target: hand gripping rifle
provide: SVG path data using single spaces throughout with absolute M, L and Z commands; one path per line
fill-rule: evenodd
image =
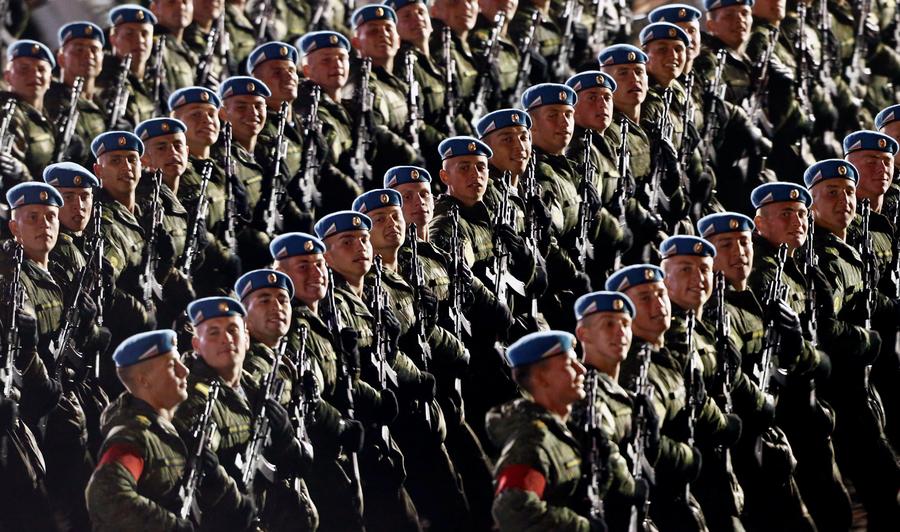
M 868 43 L 866 37 L 866 23 L 871 11 L 871 0 L 861 0 L 856 3 L 860 10 L 856 13 L 853 48 L 850 60 L 845 69 L 845 76 L 849 87 L 855 94 L 859 94 L 868 83 L 871 72 L 867 65 L 868 51 Z
M 131 94 L 126 88 L 127 81 L 133 59 L 132 54 L 128 53 L 122 60 L 116 81 L 114 96 L 109 102 L 108 114 L 109 118 L 107 126 L 110 130 L 118 129 L 118 123 L 125 113 Z
M 609 211 L 616 213 L 618 225 L 622 228 L 627 227 L 626 212 L 626 202 L 632 196 L 631 185 L 630 151 L 627 141 L 630 128 L 629 122 L 623 114 L 619 122 L 620 132 L 620 141 L 618 149 L 617 164 L 618 177 L 616 183 L 616 188 L 611 199 Z M 618 248 L 614 254 L 613 266 L 612 271 L 616 271 L 622 267 L 622 251 Z
M 772 377 L 776 370 L 775 366 L 776 358 L 781 342 L 781 338 L 773 319 L 767 319 L 765 325 L 765 337 L 759 367 L 754 369 L 760 390 L 764 393 L 770 393 Z M 764 309 L 768 308 L 786 296 L 787 288 L 783 281 L 783 274 L 788 252 L 787 244 L 781 244 L 778 249 L 774 277 L 768 287 L 762 304 Z
M 411 223 L 408 228 L 407 235 L 411 252 L 408 267 L 408 276 L 413 292 L 416 336 L 422 358 L 422 371 L 429 371 L 431 360 L 431 351 L 428 342 L 428 333 L 425 328 L 425 320 L 423 302 L 423 291 L 425 287 L 425 281 L 424 270 L 418 254 L 418 239 L 416 235 L 416 223 Z
M 801 264 L 801 272 L 806 280 L 808 285 L 805 309 L 806 313 L 805 319 L 808 337 L 811 345 L 815 347 L 818 339 L 817 332 L 817 287 L 815 282 L 812 277 L 813 271 L 818 265 L 818 259 L 814 244 L 815 225 L 812 211 L 808 211 L 808 230 L 807 239 L 803 249 L 803 261 Z
M 592 132 L 588 128 L 582 139 L 583 146 L 582 167 L 582 177 L 579 187 L 580 198 L 577 221 L 578 233 L 575 244 L 577 253 L 577 261 L 582 272 L 587 272 L 587 260 L 594 257 L 594 246 L 590 239 L 589 232 L 592 220 L 591 214 L 597 206 L 591 204 L 589 187 L 594 188 L 595 166 L 591 158 Z
M 687 313 L 686 321 L 685 342 L 687 353 L 687 359 L 685 364 L 684 379 L 686 395 L 686 407 L 688 411 L 687 420 L 688 446 L 694 446 L 696 420 L 702 407 L 701 398 L 704 392 L 703 387 L 702 365 L 694 347 L 694 334 L 696 323 L 696 313 L 692 310 Z M 685 500 L 690 498 L 691 489 L 690 482 L 685 485 Z
M 217 401 L 221 385 L 218 381 L 213 381 L 209 386 L 203 413 L 193 429 L 192 436 L 196 447 L 188 458 L 179 486 L 178 492 L 181 503 L 178 516 L 182 519 L 187 519 L 189 515 L 194 514 L 195 521 L 199 522 L 200 509 L 197 503 L 197 494 L 204 477 L 204 473 L 202 465 L 204 453 L 217 426 L 212 416 L 214 407 Z
M 650 405 L 654 390 L 649 378 L 649 369 L 651 361 L 650 344 L 644 343 L 638 352 L 637 358 L 640 362 L 639 371 L 634 383 L 634 395 L 643 396 L 646 400 L 633 411 L 633 437 L 628 449 L 632 464 L 631 470 L 632 476 L 636 481 L 653 472 L 651 467 L 646 457 L 646 447 L 648 434 L 647 427 L 647 416 L 643 405 Z M 648 529 L 647 520 L 649 513 L 649 497 L 640 508 L 633 504 L 630 513 L 628 532 L 640 532 Z
M 419 121 L 420 123 L 419 99 L 420 89 L 419 84 L 415 77 L 415 65 L 417 60 L 414 53 L 410 48 L 405 55 L 405 80 L 408 86 L 407 99 L 407 121 L 404 128 L 405 132 L 405 137 L 415 151 L 418 151 L 420 147 L 419 140 Z
M 596 369 L 592 368 L 588 370 L 585 382 L 585 389 L 587 393 L 587 410 L 584 423 L 584 433 L 590 437 L 590 449 L 587 455 L 589 463 L 587 470 L 589 477 L 587 481 L 587 496 L 590 507 L 589 511 L 592 519 L 598 521 L 603 519 L 604 511 L 604 506 L 601 494 L 603 481 L 609 475 L 608 466 L 609 444 L 608 440 L 597 436 L 597 432 L 601 430 L 601 423 L 600 414 L 597 409 L 599 378 Z
M 494 254 L 487 272 L 487 277 L 493 281 L 495 294 L 498 300 L 506 304 L 509 302 L 509 289 L 524 297 L 525 293 L 525 285 L 509 272 L 510 253 L 500 237 L 497 228 L 501 225 L 512 225 L 514 221 L 514 213 L 509 198 L 511 188 L 510 181 L 510 172 L 506 171 L 503 175 L 503 194 L 494 221 L 493 248 Z
M 179 269 L 188 279 L 192 278 L 191 268 L 195 258 L 199 252 L 198 245 L 202 221 L 206 219 L 209 206 L 209 198 L 207 194 L 208 185 L 212 176 L 213 166 L 212 161 L 206 160 L 201 173 L 201 181 L 199 191 L 199 197 L 197 203 L 194 217 L 191 222 L 187 235 L 187 239 L 180 259 L 181 265 Z
M 873 312 L 875 303 L 874 299 L 877 282 L 876 260 L 870 227 L 871 205 L 869 198 L 865 198 L 860 201 L 860 207 L 862 222 L 862 228 L 860 252 L 863 265 L 864 326 L 867 330 L 871 329 Z M 880 417 L 882 424 L 885 422 L 883 404 L 877 390 L 871 385 L 870 376 L 873 367 L 871 363 L 864 367 L 864 383 L 867 394 L 867 400 L 872 412 Z
M 459 207 L 455 203 L 450 208 L 451 230 L 449 250 L 451 261 L 450 269 L 451 279 L 449 290 L 450 303 L 447 307 L 452 325 L 452 332 L 456 338 L 463 338 L 462 333 L 471 336 L 471 324 L 462 311 L 462 302 L 464 289 L 462 285 L 462 274 L 464 262 L 463 244 L 459 234 L 460 223 L 459 218 Z
M 53 160 L 56 162 L 62 162 L 66 158 L 68 149 L 75 131 L 80 113 L 78 107 L 78 102 L 83 91 L 84 81 L 84 77 L 78 76 L 75 79 L 71 88 L 68 111 L 65 115 L 61 115 L 59 123 L 57 125 L 57 134 L 54 151 Z
M 680 169 L 685 169 L 689 167 L 691 156 L 695 147 L 689 132 L 694 129 L 695 121 L 695 102 L 692 96 L 693 88 L 695 80 L 693 71 L 685 76 L 685 94 L 687 95 L 682 118 L 683 129 L 682 140 L 678 150 L 678 163 Z
M 160 35 L 154 39 L 151 55 L 153 61 L 148 72 L 151 82 L 151 93 L 154 100 L 154 116 L 163 116 L 167 114 L 168 110 L 168 105 L 164 95 L 163 87 L 165 76 L 165 67 L 164 63 L 165 57 L 166 35 Z
M 542 23 L 542 13 L 537 9 L 530 19 L 528 28 L 523 37 L 519 43 L 519 54 L 520 58 L 518 72 L 515 87 L 511 94 L 512 106 L 520 105 L 519 98 L 528 86 L 530 82 L 531 67 L 531 54 L 536 43 L 534 38 L 537 29 Z
M 162 170 L 156 170 L 153 175 L 153 187 L 150 224 L 148 228 L 147 246 L 144 252 L 143 272 L 140 277 L 140 283 L 142 288 L 143 302 L 149 309 L 153 304 L 153 295 L 156 294 L 161 300 L 161 287 L 156 277 L 156 270 L 158 262 L 157 236 L 162 229 L 162 209 L 160 197 L 162 182 Z
M 224 8 L 218 18 L 214 20 L 210 31 L 206 37 L 206 43 L 203 54 L 199 59 L 195 73 L 195 85 L 205 87 L 209 84 L 212 67 L 217 58 L 217 52 L 219 41 L 222 37 L 222 32 L 224 26 L 220 25 L 220 20 L 224 18 L 225 14 Z
M 266 207 L 263 213 L 266 234 L 273 235 L 282 217 L 277 206 L 285 194 L 284 180 L 282 174 L 287 147 L 285 132 L 290 106 L 287 101 L 282 100 L 277 117 L 277 130 L 274 149 L 274 168 L 271 178 Z
M 457 83 L 456 61 L 452 54 L 452 29 L 448 26 L 442 27 L 442 56 L 444 67 L 443 71 L 444 99 L 444 112 L 445 128 L 448 132 L 449 136 L 456 136 L 456 131 L 455 123 L 457 112 L 457 106 L 459 97 Z
M 769 69 L 771 59 L 778 41 L 780 31 L 776 27 L 770 30 L 766 47 L 763 52 L 758 61 L 754 64 L 753 69 L 756 81 L 755 89 L 744 103 L 744 107 L 753 124 L 759 127 L 765 126 L 767 130 L 771 130 L 771 126 L 765 114 L 765 103 L 768 91 Z
M 573 25 L 575 20 L 580 17 L 580 10 L 576 0 L 566 0 L 563 6 L 563 10 L 560 19 L 560 24 L 562 31 L 560 46 L 551 68 L 551 73 L 558 81 L 566 78 L 569 71 L 569 62 L 574 51 L 574 39 Z
M 372 178 L 372 168 L 366 157 L 371 142 L 369 121 L 373 103 L 373 96 L 370 89 L 369 82 L 371 74 L 372 62 L 371 58 L 365 57 L 361 63 L 359 83 L 357 87 L 354 101 L 357 114 L 354 127 L 355 134 L 354 139 L 353 154 L 350 161 L 350 165 L 353 172 L 354 178 L 358 185 L 362 186 Z
M 303 154 L 300 169 L 297 176 L 297 188 L 299 188 L 301 205 L 306 208 L 311 208 L 321 203 L 321 194 L 316 185 L 315 178 L 319 169 L 318 146 L 317 139 L 321 131 L 321 124 L 318 113 L 321 96 L 321 87 L 315 83 L 312 88 L 310 109 L 303 120 Z
M 19 334 L 18 317 L 19 312 L 24 308 L 25 292 L 21 280 L 21 271 L 24 258 L 24 248 L 16 242 L 13 255 L 14 261 L 14 270 L 5 287 L 4 297 L 6 304 L 7 313 L 4 317 L 5 335 L 3 348 L 4 358 L 0 380 L 2 387 L 2 399 L 14 399 L 13 390 L 14 383 L 21 379 L 16 368 L 15 363 L 21 349 Z M 0 434 L 0 464 L 7 464 L 8 444 L 6 434 Z
M 723 100 L 726 88 L 722 77 L 727 51 L 721 47 L 716 53 L 716 65 L 712 81 L 707 85 L 704 96 L 706 101 L 704 119 L 702 154 L 703 162 L 710 162 L 712 156 L 711 149 L 719 130 L 720 113 L 724 104 Z
M 223 239 L 229 251 L 233 254 L 237 252 L 237 242 L 236 238 L 237 228 L 237 209 L 234 190 L 236 177 L 232 152 L 233 132 L 233 127 L 230 122 L 225 121 L 222 126 L 223 150 L 223 168 L 225 175 L 225 187 L 226 189 L 224 234 Z
M 656 149 L 652 175 L 647 187 L 648 205 L 648 209 L 651 213 L 658 214 L 659 204 L 663 197 L 661 185 L 664 174 L 670 169 L 667 166 L 666 158 L 663 154 L 663 149 L 661 146 Z M 669 111 L 673 97 L 673 92 L 671 87 L 664 89 L 663 100 L 663 107 L 656 124 L 656 130 L 658 134 L 660 143 L 672 142 L 674 127 L 672 123 Z
M 493 86 L 491 67 L 497 63 L 497 56 L 499 52 L 499 38 L 506 21 L 506 12 L 498 11 L 494 18 L 494 23 L 481 59 L 480 65 L 482 69 L 477 78 L 469 108 L 469 114 L 475 121 L 486 114 L 487 105 L 492 101 L 491 96 L 497 88 Z
M 376 255 L 373 261 L 375 272 L 373 287 L 371 293 L 370 307 L 374 317 L 372 347 L 372 357 L 371 361 L 376 370 L 376 379 L 379 391 L 387 390 L 389 382 L 395 389 L 398 383 L 396 373 L 390 365 L 388 359 L 389 340 L 384 322 L 384 312 L 387 296 L 383 286 L 383 263 L 380 255 Z M 390 435 L 387 425 L 383 425 L 381 435 L 384 443 L 389 449 L 390 445 Z
M 735 369 L 731 367 L 729 358 L 726 354 L 729 348 L 728 341 L 731 329 L 731 324 L 725 301 L 726 282 L 724 272 L 720 270 L 714 273 L 713 303 L 713 317 L 715 325 L 716 350 L 718 358 L 716 381 L 716 388 L 713 392 L 714 396 L 722 411 L 726 413 L 732 413 L 733 409 L 732 398 L 733 374 Z

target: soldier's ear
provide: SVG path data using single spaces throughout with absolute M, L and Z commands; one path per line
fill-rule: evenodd
M 225 103 L 223 102 L 221 107 L 219 107 L 218 111 L 218 115 L 221 121 L 227 121 L 226 118 Z
M 307 62 L 305 60 L 300 68 L 303 76 L 303 77 L 308 79 L 310 76 L 309 74 L 310 68 Z
M 8 227 L 10 231 L 14 238 L 19 236 L 18 228 L 18 224 L 16 220 L 12 218 L 14 210 L 10 210 L 10 215 L 11 219 L 8 222 Z
M 445 169 L 441 168 L 439 172 L 439 176 L 443 184 L 448 185 L 449 174 L 448 173 Z
M 579 322 L 575 329 L 575 335 L 578 341 L 578 343 L 583 345 L 587 336 L 587 331 L 585 326 L 580 322 Z
M 198 336 L 197 335 L 196 328 L 195 331 L 195 335 L 191 337 L 191 342 L 192 350 L 199 355 L 199 347 L 200 341 Z

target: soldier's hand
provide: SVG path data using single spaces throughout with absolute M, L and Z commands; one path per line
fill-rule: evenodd
M 351 419 L 340 420 L 340 430 L 338 440 L 344 452 L 352 453 L 359 452 L 362 448 L 364 440 L 364 430 L 363 426 L 359 421 Z
M 310 408 L 313 409 L 317 408 L 321 400 L 319 385 L 314 376 L 313 371 L 307 370 L 302 374 L 301 385 L 305 401 Z
M 358 334 L 356 330 L 349 327 L 344 327 L 340 332 L 339 339 L 341 352 L 351 373 L 358 373 L 360 366 L 360 357 L 358 345 Z
M 185 519 L 177 518 L 173 527 L 173 532 L 194 532 L 196 529 L 193 523 L 189 519 Z
M 802 342 L 802 326 L 798 316 L 784 300 L 775 300 L 765 310 L 765 319 L 774 323 L 781 336 L 782 350 L 787 354 L 799 354 Z
M 8 431 L 12 431 L 17 424 L 18 416 L 18 406 L 16 402 L 9 398 L 0 398 L 0 434 L 4 434 Z
M 0 174 L 2 174 L 4 187 L 10 187 L 24 180 L 26 169 L 24 164 L 9 154 L 3 153 L 5 154 L 0 154 Z
M 460 286 L 461 284 L 460 304 L 462 308 L 457 310 L 463 311 L 468 309 L 473 300 L 474 292 L 473 287 L 475 276 L 465 261 L 461 259 L 460 262 L 459 273 L 461 280 Z
M 78 313 L 81 329 L 78 333 L 82 335 L 93 326 L 94 319 L 96 318 L 98 311 L 97 305 L 87 292 L 83 292 L 79 300 Z
M 398 415 L 399 411 L 399 405 L 395 394 L 389 389 L 385 389 L 379 392 L 380 399 L 375 414 L 375 422 L 381 425 L 387 425 L 394 421 Z
M 16 318 L 18 326 L 19 339 L 22 351 L 27 352 L 35 351 L 39 342 L 38 335 L 37 319 L 33 316 L 23 310 L 18 310 Z
M 603 517 L 590 517 L 589 520 L 590 528 L 590 532 L 607 532 L 608 528 L 606 523 Z
M 879 332 L 875 330 L 868 330 L 869 340 L 868 345 L 862 356 L 861 365 L 872 365 L 877 359 L 881 350 L 882 340 Z
M 156 235 L 158 264 L 157 271 L 157 277 L 163 277 L 160 274 L 171 268 L 174 263 L 175 253 L 175 246 L 171 235 L 166 231 L 164 227 L 159 226 Z
M 438 313 L 438 299 L 434 292 L 428 288 L 423 286 L 420 291 L 420 299 L 421 307 L 419 310 L 424 321 L 424 325 L 426 332 L 432 330 L 435 325 Z
M 686 471 L 685 472 L 687 482 L 694 482 L 699 476 L 702 469 L 702 454 L 697 447 L 691 447 L 691 453 L 690 462 Z
M 729 448 L 734 446 L 740 437 L 742 432 L 742 421 L 736 414 L 725 414 L 725 418 L 726 422 L 725 426 L 714 434 L 714 440 L 717 445 Z
M 540 228 L 545 229 L 550 225 L 552 220 L 550 211 L 542 201 L 539 194 L 529 196 L 526 200 L 526 205 L 527 211 L 534 214 L 536 223 Z
M 73 135 L 64 155 L 64 160 L 69 161 L 81 161 L 85 159 L 87 152 L 84 140 L 78 135 Z
M 495 229 L 500 240 L 504 243 L 511 254 L 515 255 L 519 255 L 527 253 L 525 240 L 519 235 L 513 227 L 508 224 L 500 224 L 495 227 Z
M 651 463 L 655 462 L 658 456 L 660 440 L 660 425 L 659 418 L 653 405 L 646 395 L 640 394 L 635 396 L 634 401 L 635 412 L 638 407 L 643 408 L 643 414 L 645 422 L 646 437 L 645 446 L 645 455 Z
M 273 441 L 277 441 L 282 443 L 287 442 L 293 437 L 291 424 L 287 410 L 279 403 L 275 399 L 267 398 L 265 402 L 266 406 L 266 415 L 269 421 L 273 437 Z
M 419 381 L 415 386 L 413 393 L 414 399 L 416 399 L 428 402 L 435 398 L 436 392 L 436 380 L 433 374 L 426 372 L 421 372 L 421 376 Z
M 579 194 L 583 193 L 586 197 L 589 210 L 589 217 L 593 218 L 602 205 L 600 196 L 596 186 L 592 183 L 585 180 L 579 185 Z
M 396 354 L 398 347 L 402 328 L 400 322 L 392 310 L 388 308 L 384 308 L 382 312 L 382 317 L 384 326 L 384 330 L 389 340 L 391 348 L 392 355 Z

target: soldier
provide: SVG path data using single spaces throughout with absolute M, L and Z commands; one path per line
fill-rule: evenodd
M 44 105 L 50 118 L 59 126 L 71 111 L 69 106 L 76 79 L 80 77 L 82 81 L 81 91 L 76 102 L 78 114 L 68 153 L 58 153 L 62 147 L 61 132 L 58 128 L 54 162 L 66 160 L 88 167 L 93 161 L 85 139 L 92 139 L 107 130 L 105 112 L 95 100 L 98 94 L 97 79 L 101 72 L 105 39 L 102 29 L 97 25 L 87 22 L 74 22 L 63 26 L 59 30 L 59 48 L 56 55 L 60 70 L 59 81 L 52 81 L 50 87 L 44 97 Z
M 876 117 L 874 123 L 874 129 L 884 134 L 889 136 L 899 143 L 900 137 L 900 123 L 897 122 L 900 117 L 900 105 L 893 105 L 882 110 Z M 898 203 L 900 196 L 900 185 L 892 181 L 891 185 L 885 196 L 885 207 L 883 211 L 892 221 L 900 210 Z M 900 165 L 898 165 L 898 158 L 900 158 L 900 152 L 894 156 L 894 178 L 900 171 Z
M 165 75 L 166 86 L 172 90 L 193 85 L 195 80 L 195 70 L 197 66 L 198 57 L 190 48 L 184 38 L 186 29 L 192 22 L 194 9 L 193 0 L 151 0 L 149 6 L 152 13 L 156 16 L 158 23 L 155 29 L 155 33 L 166 38 L 164 55 Z
M 898 301 L 880 293 L 872 280 L 865 278 L 866 265 L 857 250 L 846 244 L 848 230 L 855 213 L 858 172 L 852 164 L 842 160 L 824 160 L 810 167 L 804 175 L 804 180 L 813 197 L 813 210 L 817 229 L 814 243 L 822 269 L 832 282 L 835 319 L 832 326 L 822 331 L 823 345 L 833 345 L 834 378 L 823 392 L 833 402 L 836 412 L 835 448 L 842 470 L 851 480 L 861 501 L 867 510 L 869 526 L 876 530 L 888 529 L 897 521 L 900 508 L 896 496 L 900 480 L 900 462 L 884 434 L 880 400 L 874 394 L 868 375 L 881 347 L 880 335 L 870 328 L 872 323 L 896 327 Z M 838 346 L 848 346 L 844 352 L 837 352 Z
M 225 33 L 229 35 L 230 52 L 227 71 L 232 75 L 237 75 L 243 72 L 242 67 L 250 53 L 258 44 L 256 40 L 257 28 L 249 17 L 247 8 L 249 0 L 223 0 L 225 4 Z
M 44 172 L 44 181 L 57 189 L 63 199 L 63 204 L 59 209 L 60 232 L 58 241 L 51 254 L 51 260 L 64 266 L 70 282 L 74 282 L 78 273 L 86 264 L 86 258 L 83 253 L 87 249 L 86 232 L 93 219 L 94 193 L 99 190 L 100 183 L 96 176 L 85 168 L 73 162 L 62 162 L 48 166 Z
M 763 309 L 757 297 L 749 288 L 748 281 L 754 261 L 753 238 L 754 225 L 751 219 L 739 213 L 724 212 L 706 216 L 697 222 L 697 229 L 717 250 L 712 264 L 717 276 L 720 272 L 727 284 L 722 294 L 724 308 L 713 307 L 713 313 L 726 312 L 729 320 L 726 330 L 718 322 L 721 316 L 707 314 L 708 321 L 717 331 L 725 330 L 740 351 L 741 359 L 732 382 L 745 381 L 734 386 L 732 401 L 743 422 L 742 436 L 733 456 L 735 472 L 745 493 L 745 506 L 742 521 L 748 530 L 815 530 L 815 526 L 802 498 L 794 474 L 796 462 L 786 435 L 775 423 L 775 401 L 773 391 L 763 391 L 749 379 L 748 373 L 757 374 L 758 361 L 763 355 L 766 320 Z M 783 328 L 779 352 L 774 353 L 779 367 L 792 367 L 791 371 L 800 373 L 808 369 L 799 351 L 811 352 L 812 346 L 803 345 L 799 319 L 786 303 L 779 301 L 780 312 L 792 317 L 794 328 Z M 745 387 L 754 389 L 756 398 L 739 391 Z M 713 298 L 718 297 L 714 289 Z
M 486 106 L 487 110 L 517 103 L 519 95 L 514 93 L 520 73 L 521 55 L 517 45 L 510 33 L 510 27 L 518 6 L 518 0 L 509 1 L 491 0 L 479 0 L 479 10 L 475 25 L 469 36 L 469 43 L 475 57 L 487 57 L 488 49 L 493 33 L 497 32 L 495 50 L 487 65 L 480 65 L 479 71 L 483 74 L 482 68 L 490 68 L 491 90 L 490 94 L 493 99 Z M 497 28 L 496 18 L 502 14 L 504 18 L 503 25 Z
M 496 494 L 493 513 L 500 530 L 521 530 L 529 528 L 582 531 L 607 529 L 602 518 L 586 518 L 576 513 L 576 494 L 581 474 L 581 445 L 565 425 L 574 403 L 585 398 L 584 383 L 585 369 L 575 354 L 575 336 L 561 331 L 547 331 L 527 335 L 511 346 L 506 355 L 517 384 L 522 387 L 525 396 L 492 409 L 486 420 L 489 434 L 497 447 L 504 450 L 495 467 Z
M 183 44 L 198 58 L 197 72 L 190 85 L 202 84 L 202 86 L 215 90 L 234 65 L 229 61 L 230 55 L 230 36 L 226 33 L 225 18 L 225 12 L 226 8 L 224 0 L 194 0 L 193 5 L 193 12 L 192 21 L 184 31 L 183 38 Z M 199 71 L 203 68 L 209 68 L 207 77 L 204 81 Z M 211 56 L 207 55 L 208 50 L 212 52 Z M 174 87 L 178 89 L 185 87 Z
M 123 5 L 112 9 L 109 13 L 109 43 L 113 53 L 106 56 L 97 85 L 101 91 L 98 98 L 105 107 L 107 114 L 107 129 L 133 129 L 137 124 L 154 116 L 155 112 L 156 102 L 149 83 L 145 78 L 147 71 L 147 63 L 150 58 L 154 33 L 153 26 L 158 22 L 154 14 L 143 7 L 132 5 Z M 115 97 L 120 92 L 129 95 L 119 123 L 111 123 L 111 111 L 117 104 Z M 118 81 L 123 72 L 124 62 L 131 55 L 130 71 L 126 73 L 124 84 L 120 87 Z
M 366 273 L 372 268 L 373 252 L 369 234 L 372 224 L 368 216 L 354 211 L 340 211 L 322 218 L 316 225 L 316 232 L 326 246 L 324 258 L 335 274 L 335 293 L 339 298 L 339 313 L 341 321 L 357 331 L 360 360 L 366 361 L 362 376 L 379 391 L 404 388 L 401 400 L 431 400 L 434 395 L 435 378 L 419 373 L 406 356 L 397 351 L 396 338 L 399 334 L 399 323 L 388 308 L 382 309 L 381 324 L 375 323 L 375 317 L 363 300 Z M 403 466 L 403 456 L 386 427 L 381 427 L 381 436 L 374 447 L 377 453 L 363 453 L 364 469 L 370 470 L 363 487 L 365 506 L 365 519 L 368 530 L 422 530 L 417 511 L 404 485 L 406 475 Z M 389 356 L 404 363 L 404 386 L 400 386 L 395 363 L 391 364 Z M 376 325 L 381 327 L 381 336 L 388 347 L 375 344 Z M 395 371 L 378 370 L 386 361 Z
M 509 32 L 512 38 L 521 46 L 528 33 L 533 31 L 531 66 L 530 79 L 533 84 L 548 81 L 563 81 L 561 80 L 550 80 L 551 75 L 549 71 L 548 58 L 557 57 L 563 38 L 563 30 L 550 14 L 551 0 L 522 0 L 519 4 L 509 28 Z M 537 25 L 531 29 L 535 20 Z
M 136 528 L 147 527 L 177 531 L 194 531 L 198 525 L 179 512 L 185 496 L 192 496 L 202 510 L 201 529 L 210 530 L 225 528 L 238 530 L 249 526 L 254 513 L 252 501 L 238 491 L 236 484 L 219 464 L 216 454 L 208 448 L 197 450 L 200 441 L 183 440 L 173 424 L 173 413 L 188 396 L 187 381 L 188 370 L 182 363 L 176 347 L 176 333 L 170 329 L 136 334 L 120 344 L 113 355 L 117 375 L 126 389 L 104 413 L 104 431 L 107 435 L 97 467 L 85 493 L 94 530 L 116 530 L 122 527 Z M 180 493 L 189 460 L 202 472 L 198 493 Z
M 0 156 L 0 173 L 2 190 L 7 191 L 16 184 L 35 179 L 52 160 L 55 142 L 52 124 L 45 114 L 43 99 L 50 85 L 52 69 L 56 66 L 53 55 L 46 46 L 35 41 L 24 40 L 13 43 L 7 50 L 7 61 L 4 71 L 4 77 L 8 90 L 0 94 L 4 102 L 12 102 L 12 118 L 5 138 L 1 139 L 4 147 Z
M 574 310 L 578 323 L 575 333 L 582 346 L 587 374 L 585 385 L 587 401 L 576 405 L 574 419 L 581 418 L 582 427 L 598 426 L 610 441 L 609 471 L 612 481 L 604 502 L 606 520 L 611 530 L 618 531 L 628 530 L 632 512 L 637 512 L 638 527 L 656 530 L 648 516 L 644 515 L 649 491 L 648 477 L 652 478 L 652 465 L 658 457 L 660 440 L 658 416 L 644 391 L 635 394 L 625 389 L 618 381 L 620 366 L 631 346 L 632 335 L 631 324 L 635 311 L 633 303 L 622 293 L 601 291 L 587 294 L 577 300 Z M 628 454 L 632 465 L 627 464 L 620 452 L 628 448 Z M 595 420 L 586 418 L 592 407 L 595 413 Z
M 435 50 L 443 50 L 444 33 L 449 32 L 452 59 L 455 65 L 457 99 L 459 103 L 458 107 L 469 121 L 480 119 L 467 111 L 468 105 L 475 96 L 476 84 L 479 74 L 479 67 L 488 68 L 487 66 L 478 64 L 468 41 L 470 33 L 475 26 L 478 13 L 478 6 L 475 0 L 456 1 L 452 0 L 435 0 L 430 7 L 430 11 L 434 30 L 431 36 L 430 47 Z M 449 68 L 442 54 L 438 62 L 444 69 Z
M 375 189 L 360 196 L 353 203 L 354 210 L 369 216 L 372 221 L 370 233 L 373 251 L 381 256 L 383 265 L 382 282 L 394 315 L 401 324 L 398 347 L 422 373 L 423 378 L 433 378 L 435 371 L 446 369 L 460 375 L 466 368 L 469 359 L 460 341 L 437 323 L 437 297 L 423 282 L 419 287 L 411 285 L 413 263 L 406 263 L 402 269 L 398 260 L 400 247 L 406 239 L 406 227 L 401 209 L 402 201 L 400 194 L 392 189 Z M 461 529 L 468 525 L 469 509 L 460 485 L 459 477 L 443 443 L 447 431 L 442 410 L 436 400 L 403 406 L 393 429 L 407 464 L 407 486 L 421 517 L 431 523 L 433 528 Z M 395 365 L 400 365 L 400 354 Z

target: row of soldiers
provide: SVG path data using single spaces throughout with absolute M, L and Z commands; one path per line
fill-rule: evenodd
M 192 24 L 182 2 L 116 7 L 107 33 L 89 22 L 61 27 L 56 55 L 40 42 L 18 41 L 8 48 L 0 167 L 10 212 L 4 260 L 2 443 L 3 499 L 24 501 L 0 517 L 9 529 L 244 528 L 347 530 L 491 529 L 844 530 L 850 528 L 850 490 L 865 507 L 873 531 L 897 523 L 896 413 L 898 269 L 895 170 L 900 108 L 878 102 L 896 101 L 883 79 L 895 75 L 885 30 L 852 38 L 835 54 L 806 4 L 792 5 L 789 18 L 777 1 L 714 0 L 705 8 L 665 4 L 650 13 L 637 45 L 602 45 L 583 10 L 511 2 L 389 1 L 351 11 L 347 26 L 301 34 L 296 46 L 272 39 L 282 17 L 270 17 L 258 39 L 239 48 L 233 26 L 201 39 L 207 53 L 181 63 L 169 49 Z M 866 72 L 874 77 L 815 83 L 811 72 Z M 607 40 L 628 31 L 603 23 Z M 225 37 L 234 39 L 226 54 L 212 53 Z M 849 21 L 869 20 L 865 4 Z M 828 3 L 824 15 L 837 16 L 841 4 Z

